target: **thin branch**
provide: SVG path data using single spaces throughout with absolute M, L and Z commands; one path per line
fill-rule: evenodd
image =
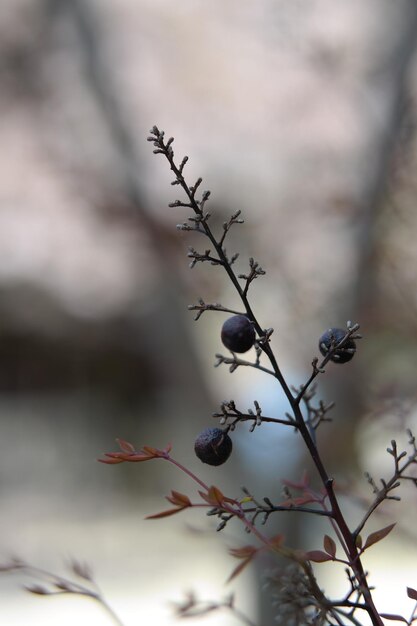
M 328 476 L 315 442 L 305 421 L 300 406 L 302 397 L 332 355 L 333 351 L 342 346 L 349 336 L 356 332 L 358 327 L 349 328 L 345 337 L 327 354 L 322 363 L 322 367 L 317 367 L 317 361 L 313 362 L 313 372 L 296 397 L 294 397 L 279 367 L 268 340 L 262 341 L 265 333 L 260 326 L 252 310 L 247 297 L 248 286 L 253 279 L 264 272 L 252 258 L 250 262 L 251 272 L 247 275 L 241 275 L 246 281 L 246 286 L 242 289 L 237 276 L 234 272 L 222 246 L 213 233 L 206 221 L 202 222 L 202 227 L 215 250 L 219 261 L 227 273 L 243 304 L 248 318 L 252 321 L 260 338 L 258 346 L 266 355 L 270 362 L 274 376 L 280 384 L 287 398 L 294 416 L 294 420 L 319 474 L 328 496 L 331 506 L 332 517 L 339 530 L 348 554 L 349 562 L 364 596 L 366 603 L 366 609 L 372 622 L 373 626 L 383 626 L 383 623 L 374 604 L 358 549 L 341 510 L 333 486 L 333 479 Z M 209 191 L 202 192 L 201 200 L 196 200 L 196 192 L 202 181 L 200 177 L 193 186 L 189 187 L 184 178 L 182 168 L 177 167 L 174 160 L 174 152 L 172 148 L 173 137 L 165 141 L 164 133 L 155 126 L 150 131 L 151 135 L 147 140 L 152 142 L 155 148 L 154 152 L 165 156 L 169 163 L 175 177 L 174 183 L 182 187 L 189 201 L 189 205 L 197 216 L 203 217 L 203 208 L 210 195 Z M 230 366 L 232 372 L 240 364 L 235 357 Z M 249 362 L 245 364 L 254 367 L 262 368 Z M 220 362 L 224 362 L 222 356 Z
M 90 586 L 53 573 L 25 562 L 18 559 L 13 559 L 9 565 L 0 566 L 0 572 L 7 572 L 20 571 L 42 582 L 40 585 L 36 583 L 26 587 L 26 590 L 36 595 L 49 596 L 65 594 L 71 594 L 90 598 L 98 603 L 117 626 L 125 626 L 122 621 L 106 600 L 87 567 L 81 566 L 75 561 L 71 564 L 71 571 L 76 575 L 86 581 Z

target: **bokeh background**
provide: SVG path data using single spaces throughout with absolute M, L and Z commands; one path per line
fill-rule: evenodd
M 359 321 L 364 336 L 357 357 L 343 369 L 333 365 L 320 380 L 320 396 L 336 401 L 333 424 L 323 426 L 319 442 L 330 471 L 353 496 L 345 503 L 350 521 L 359 520 L 372 495 L 362 473 L 390 477 L 392 461 L 385 451 L 393 437 L 406 446 L 405 428 L 416 426 L 417 317 L 416 86 L 417 4 L 412 0 L 211 0 L 1 0 L 0 9 L 0 551 L 3 564 L 15 555 L 38 567 L 64 575 L 72 557 L 90 564 L 108 601 L 126 625 L 178 623 L 170 602 L 180 601 L 191 588 L 203 599 L 216 600 L 235 590 L 238 605 L 260 626 L 271 624 L 277 609 L 271 608 L 263 577 L 269 563 L 259 563 L 226 588 L 224 582 L 235 564 L 226 549 L 249 541 L 235 525 L 216 535 L 214 522 L 196 512 L 152 522 L 143 518 L 166 507 L 163 497 L 172 488 L 192 494 L 195 486 L 162 462 L 110 467 L 95 462 L 102 452 L 115 449 L 115 437 L 161 447 L 172 441 L 176 458 L 234 497 L 242 486 L 279 501 L 283 478 L 297 478 L 309 462 L 293 433 L 264 426 L 252 435 L 243 427 L 236 433 L 233 459 L 220 469 L 203 466 L 193 457 L 193 442 L 222 400 L 233 398 L 246 409 L 256 398 L 267 413 L 279 417 L 288 410 L 278 388 L 258 372 L 213 368 L 214 354 L 222 350 L 219 333 L 225 314 L 208 312 L 196 323 L 186 306 L 199 298 L 236 308 L 236 297 L 219 268 L 201 266 L 188 270 L 187 246 L 200 244 L 174 227 L 188 217 L 183 210 L 166 208 L 178 193 L 166 164 L 145 140 L 153 123 L 174 137 L 177 156 L 190 155 L 186 171 L 190 183 L 201 175 L 212 196 L 213 223 L 220 224 L 239 208 L 246 222 L 231 233 L 229 248 L 240 251 L 238 271 L 246 271 L 248 256 L 254 256 L 268 272 L 251 286 L 252 301 L 262 326 L 275 328 L 272 343 L 288 381 L 297 386 L 307 378 L 320 334 L 328 327 Z M 365 558 L 380 611 L 411 612 L 404 587 L 417 585 L 415 518 L 417 497 L 411 485 L 400 503 L 388 503 L 368 526 L 371 531 L 398 519 L 397 531 Z M 110 623 L 107 615 L 90 601 L 73 597 L 40 598 L 22 590 L 34 578 L 5 572 L 0 574 L 0 623 L 9 626 L 86 624 L 101 626 Z M 306 550 L 320 547 L 323 525 L 293 516 L 275 519 L 270 528 Z M 345 580 L 323 564 L 322 584 L 342 596 Z M 232 624 L 231 615 L 213 614 L 200 623 Z

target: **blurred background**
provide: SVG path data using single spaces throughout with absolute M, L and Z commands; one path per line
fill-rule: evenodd
M 232 398 L 245 409 L 258 399 L 266 414 L 281 418 L 288 409 L 278 387 L 257 372 L 213 368 L 225 314 L 207 313 L 196 323 L 186 306 L 200 298 L 234 308 L 240 305 L 220 269 L 201 265 L 190 271 L 186 256 L 188 245 L 205 246 L 174 227 L 188 218 L 184 210 L 166 208 L 178 195 L 166 162 L 145 141 L 153 123 L 175 137 L 176 157 L 191 156 L 185 172 L 191 184 L 200 175 L 212 193 L 210 208 L 219 227 L 238 208 L 246 221 L 231 233 L 228 250 L 241 252 L 236 270 L 244 273 L 252 255 L 268 273 L 251 286 L 252 303 L 262 327 L 276 329 L 271 342 L 289 384 L 299 385 L 308 377 L 320 334 L 329 327 L 359 321 L 364 338 L 352 364 L 331 367 L 320 381 L 320 397 L 336 401 L 333 424 L 321 427 L 320 444 L 329 471 L 355 496 L 345 503 L 350 523 L 360 519 L 373 494 L 362 473 L 390 478 L 393 464 L 385 450 L 393 437 L 406 446 L 405 428 L 416 426 L 417 317 L 416 104 L 417 4 L 412 0 L 268 0 L 250 1 L 88 0 L 2 0 L 0 7 L 0 341 L 0 555 L 4 563 L 14 556 L 61 575 L 72 557 L 89 563 L 108 601 L 126 626 L 151 622 L 162 626 L 177 623 L 172 605 L 192 589 L 203 599 L 216 600 L 235 590 L 238 606 L 259 626 L 271 625 L 276 614 L 263 576 L 270 563 L 259 563 L 226 588 L 224 583 L 236 563 L 226 551 L 249 541 L 235 523 L 216 535 L 216 523 L 195 511 L 165 520 L 145 521 L 145 516 L 165 508 L 164 496 L 173 488 L 194 495 L 194 484 L 163 462 L 107 467 L 95 461 L 105 451 L 115 450 L 115 437 L 162 448 L 171 441 L 176 458 L 234 498 L 243 486 L 279 502 L 283 478 L 297 479 L 310 464 L 293 433 L 265 425 L 252 435 L 242 426 L 234 435 L 235 451 L 228 464 L 217 469 L 204 466 L 194 458 L 193 441 L 202 428 L 217 425 L 211 416 L 223 400 Z M 404 587 L 417 585 L 415 519 L 416 493 L 410 486 L 400 503 L 387 503 L 369 524 L 369 532 L 398 519 L 395 535 L 370 551 L 365 561 L 380 611 L 411 612 Z M 34 580 L 18 574 L 0 574 L 0 622 L 8 626 L 86 623 L 96 626 L 110 624 L 107 614 L 86 599 L 71 597 L 39 598 L 22 590 Z M 307 549 L 319 548 L 325 526 L 293 515 L 272 520 L 269 531 L 286 533 L 289 543 Z M 343 596 L 344 574 L 319 565 L 324 587 Z M 231 615 L 214 614 L 201 620 L 204 624 L 232 624 Z

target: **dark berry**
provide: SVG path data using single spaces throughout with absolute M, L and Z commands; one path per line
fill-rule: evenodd
M 198 458 L 204 463 L 215 466 L 223 464 L 230 456 L 232 449 L 232 441 L 228 434 L 219 428 L 207 428 L 200 433 L 195 442 L 195 452 Z
M 252 323 L 245 315 L 235 315 L 224 322 L 221 332 L 221 339 L 226 348 L 234 352 L 243 353 L 249 350 L 253 346 L 255 339 L 255 331 Z
M 330 350 L 334 348 L 346 335 L 347 331 L 337 328 L 330 328 L 320 337 L 319 344 L 319 349 L 323 356 L 326 356 Z M 336 350 L 329 359 L 336 363 L 346 363 L 352 359 L 356 350 L 356 342 L 351 338 L 346 340 L 343 346 Z

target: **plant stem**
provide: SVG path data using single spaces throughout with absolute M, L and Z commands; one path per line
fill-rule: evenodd
M 364 609 L 368 612 L 373 626 L 383 626 L 383 622 L 374 604 L 371 593 L 355 542 L 355 535 L 350 531 L 339 505 L 333 486 L 333 479 L 328 475 L 315 442 L 312 437 L 303 416 L 300 406 L 301 400 L 311 384 L 321 370 L 315 366 L 312 373 L 297 395 L 293 395 L 280 369 L 269 342 L 260 342 L 260 347 L 267 357 L 272 367 L 275 377 L 278 381 L 288 401 L 294 416 L 295 425 L 298 429 L 310 454 L 327 494 L 331 507 L 331 515 L 343 538 L 350 566 L 354 574 L 365 601 Z M 180 168 L 174 163 L 174 153 L 171 147 L 173 139 L 169 139 L 164 143 L 164 135 L 155 126 L 151 131 L 155 138 L 150 138 L 157 147 L 156 153 L 160 152 L 166 157 L 175 176 L 175 183 L 181 186 L 188 199 L 189 203 L 176 202 L 171 206 L 185 206 L 191 208 L 199 218 L 199 230 L 205 234 L 213 246 L 218 256 L 219 264 L 222 265 L 244 305 L 247 317 L 252 321 L 259 336 L 264 338 L 265 334 L 257 320 L 248 300 L 247 295 L 249 280 L 243 289 L 225 253 L 223 246 L 224 236 L 218 241 L 208 225 L 203 210 L 204 204 L 209 196 L 209 192 L 204 192 L 200 203 L 195 198 L 195 193 L 203 179 L 199 179 L 192 189 L 187 184 L 182 173 L 184 161 Z M 243 520 L 248 528 L 263 541 L 268 540 L 243 516 Z M 331 355 L 329 354 L 323 359 L 322 366 L 327 363 Z
M 168 454 L 165 456 L 161 458 L 163 458 L 171 463 L 190 477 L 201 486 L 204 490 L 208 491 L 209 487 L 190 470 L 189 470 L 179 462 L 177 461 L 172 457 Z

